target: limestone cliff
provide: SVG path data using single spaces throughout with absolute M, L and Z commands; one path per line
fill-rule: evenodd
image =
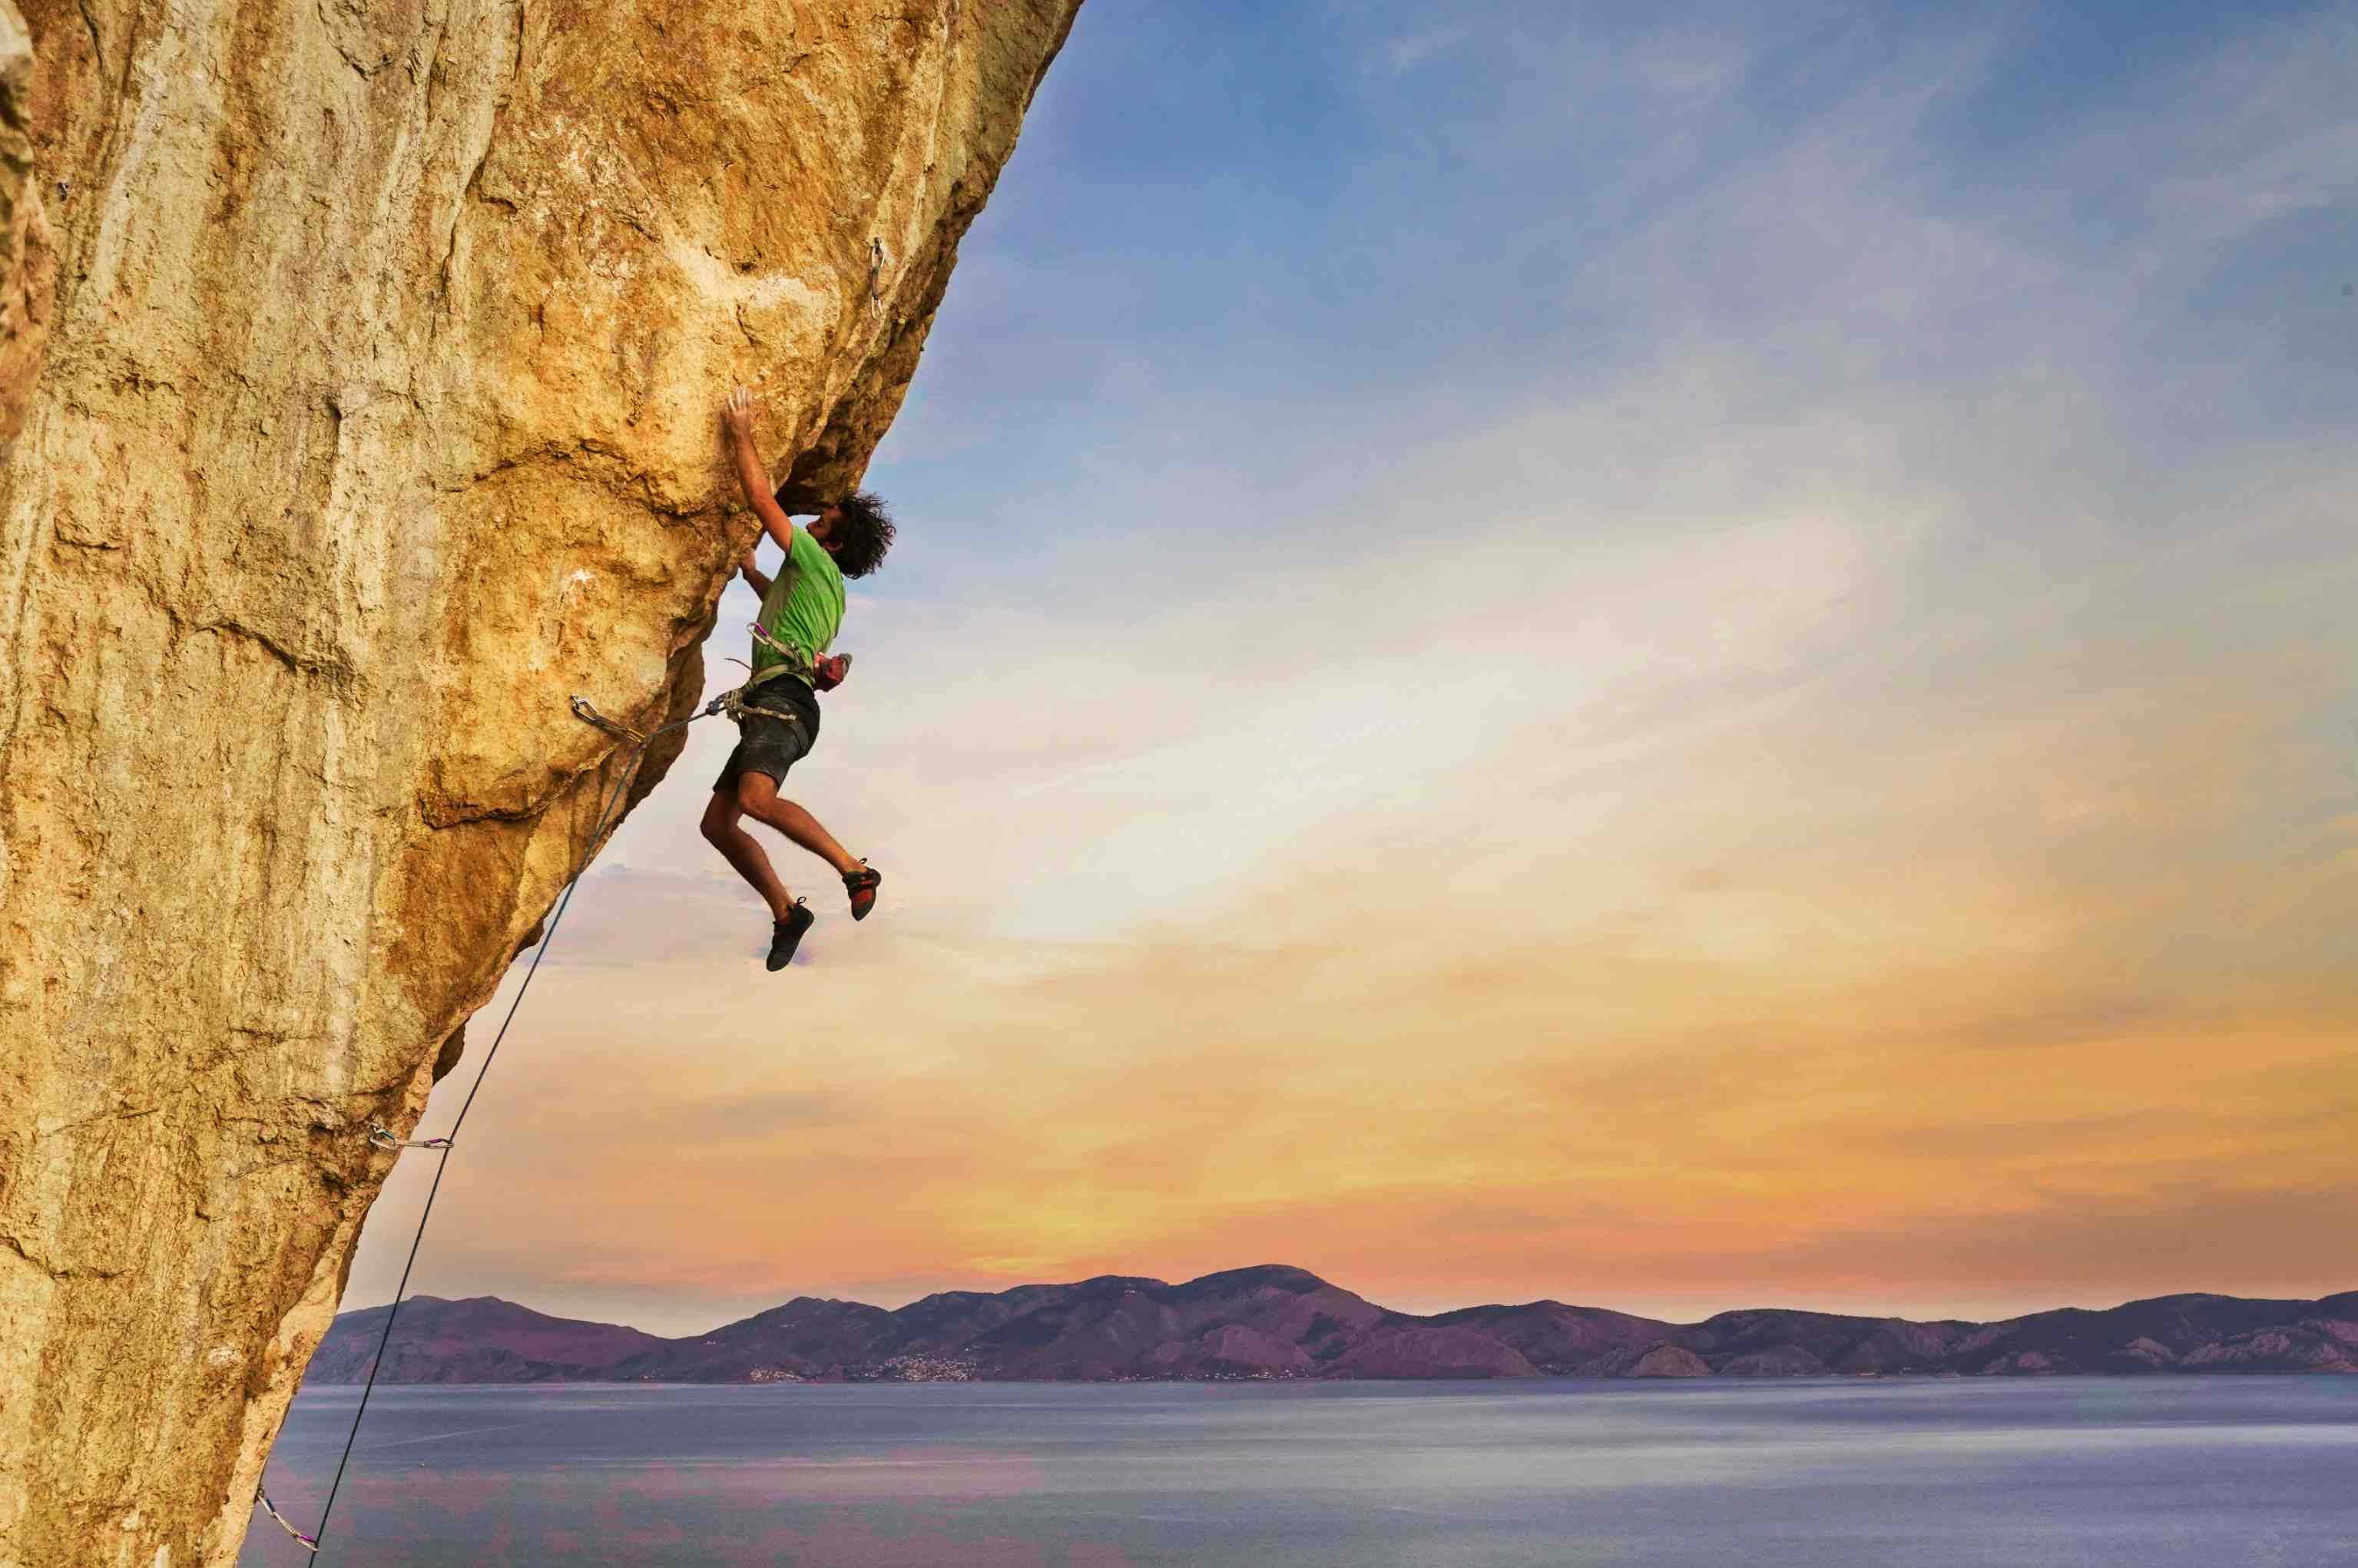
M 0 451 L 4 451 L 20 427 L 34 384 L 45 341 L 54 276 L 44 207 L 34 175 L 29 124 L 34 61 L 29 33 L 11 0 L 0 0 Z
M 229 1564 L 247 1527 L 256 1478 L 309 1351 L 330 1321 L 356 1231 L 391 1162 L 362 1135 L 373 1118 L 406 1128 L 465 1017 L 485 1000 L 581 854 L 615 748 L 566 711 L 569 692 L 644 725 L 692 705 L 715 599 L 754 525 L 731 504 L 713 409 L 731 381 L 755 384 L 773 466 L 816 490 L 854 479 L 897 408 L 967 226 L 987 197 L 1076 0 L 27 0 L 36 67 L 25 117 L 56 272 L 46 360 L 0 480 L 0 1564 Z M 0 138 L 11 216 L 24 161 Z M 21 74 L 0 60 L 9 135 Z

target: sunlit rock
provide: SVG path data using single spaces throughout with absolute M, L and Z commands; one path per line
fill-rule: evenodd
M 237 1553 L 265 1458 L 391 1162 L 363 1134 L 414 1119 L 445 1043 L 490 992 L 590 840 L 600 792 L 620 781 L 616 742 L 567 711 L 571 693 L 641 727 L 686 712 L 703 680 L 698 645 L 752 522 L 734 508 L 713 414 L 732 381 L 759 388 L 761 445 L 806 492 L 853 480 L 897 409 L 953 264 L 1078 0 L 896 0 L 892 5 L 653 0 L 631 6 L 507 0 L 32 0 L 30 105 L 14 16 L 0 18 L 0 414 L 16 418 L 34 324 L 47 312 L 49 348 L 0 479 L 0 1563 L 229 1564 Z M 47 251 L 24 175 L 27 151 L 49 209 Z M 57 289 L 44 307 L 27 281 L 53 249 Z M 633 786 L 651 788 L 670 758 L 659 749 Z

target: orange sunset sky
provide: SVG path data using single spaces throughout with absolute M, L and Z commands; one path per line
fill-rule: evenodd
M 2346 428 L 2358 320 L 2323 241 L 2358 198 L 2331 18 L 2174 43 L 2018 146 L 1993 133 L 2022 39 L 2003 31 L 1900 38 L 1796 107 L 1742 32 L 1548 37 L 1579 82 L 1625 82 L 1646 161 L 1614 160 L 1527 103 L 1501 128 L 1480 76 L 1519 69 L 1488 39 L 1344 37 L 1320 118 L 1246 147 L 1208 131 L 1183 180 L 1122 100 L 1155 22 L 1086 14 L 953 287 L 907 413 L 870 475 L 903 519 L 893 561 L 855 590 L 842 639 L 860 662 L 788 789 L 887 873 L 878 915 L 855 928 L 824 867 L 777 852 L 822 919 L 789 972 L 763 973 L 767 919 L 694 827 L 732 733 L 713 719 L 589 876 L 454 1158 L 412 1286 L 685 1334 L 806 1292 L 896 1304 L 934 1289 L 1290 1262 L 1406 1310 L 1545 1297 L 1684 1319 L 1747 1304 L 1976 1317 L 2188 1290 L 2308 1296 L 2358 1287 L 2358 470 Z M 389 1294 L 430 1166 L 409 1154 L 373 1218 L 346 1304 Z M 1310 269 L 1354 221 L 1376 235 L 1420 179 L 1447 221 L 1368 248 L 1364 274 Z M 1473 73 L 1420 125 L 1380 112 L 1410 72 Z M 1221 175 L 1317 162 L 1325 208 Z M 738 586 L 708 651 L 717 691 L 754 605 Z M 481 1053 L 439 1089 L 419 1137 L 446 1126 Z M 1491 235 L 1445 265 L 1425 248 L 1444 232 Z M 1561 157 L 1485 160 L 1509 133 Z M 1522 243 L 1561 207 L 1579 241 Z

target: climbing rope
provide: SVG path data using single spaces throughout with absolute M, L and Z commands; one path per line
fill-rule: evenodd
M 724 711 L 735 719 L 745 712 L 770 713 L 743 701 L 743 694 L 763 677 L 710 699 L 698 713 L 643 733 L 600 713 L 586 698 L 575 695 L 569 704 L 577 718 L 632 742 L 627 763 L 605 797 L 581 858 L 568 879 L 549 915 L 546 927 L 447 1136 L 409 1141 L 379 1124 L 370 1124 L 368 1141 L 380 1150 L 425 1149 L 437 1152 L 438 1161 L 420 1217 L 315 1534 L 305 1534 L 289 1522 L 258 1487 L 256 1498 L 268 1516 L 315 1557 L 322 1549 L 328 1525 L 391 1335 L 457 1137 L 547 951 L 551 947 L 577 886 L 605 834 L 648 745 L 664 735 Z

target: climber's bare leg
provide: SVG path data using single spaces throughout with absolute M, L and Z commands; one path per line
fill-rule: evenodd
M 778 877 L 761 844 L 739 824 L 741 810 L 735 792 L 716 789 L 700 822 L 703 835 L 769 905 L 774 921 L 784 920 L 794 903 L 785 886 Z M 765 775 L 748 773 L 741 776 L 741 790 L 744 780 L 760 779 L 774 799 L 775 784 Z
M 778 796 L 776 781 L 763 773 L 749 772 L 739 776 L 736 806 L 745 814 L 778 830 L 795 844 L 829 863 L 840 875 L 850 876 L 862 870 L 861 861 L 851 856 L 805 807 Z

